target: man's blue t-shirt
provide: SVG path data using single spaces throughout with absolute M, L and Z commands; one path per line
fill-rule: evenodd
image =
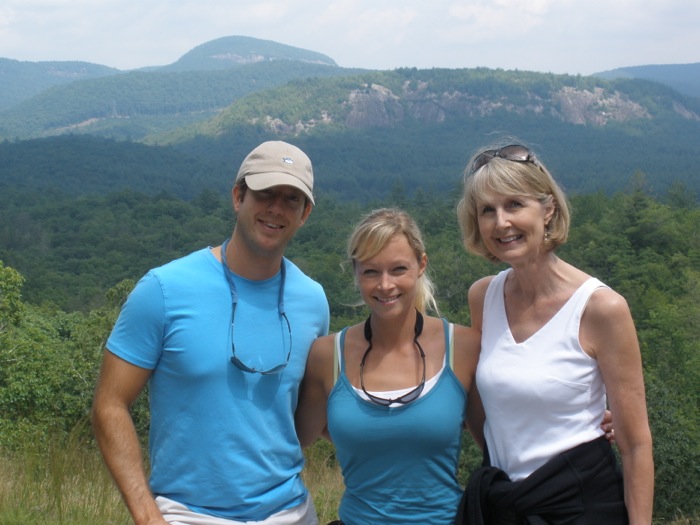
M 207 248 L 150 271 L 139 282 L 125 304 L 106 346 L 112 353 L 137 366 L 153 370 L 149 385 L 151 416 L 149 447 L 151 470 L 150 485 L 153 493 L 178 501 L 195 511 L 242 521 L 260 521 L 281 510 L 300 504 L 308 495 L 300 477 L 304 458 L 294 429 L 294 412 L 309 350 L 314 339 L 329 332 L 329 308 L 323 288 L 286 259 L 285 309 L 292 331 L 292 349 L 288 365 L 279 374 L 265 375 L 244 372 L 231 362 L 233 333 L 237 358 L 256 369 L 271 368 L 285 361 L 290 344 L 287 326 L 277 311 L 280 274 L 264 281 L 251 281 L 232 274 L 238 294 L 233 332 L 231 328 L 231 293 L 222 265 Z

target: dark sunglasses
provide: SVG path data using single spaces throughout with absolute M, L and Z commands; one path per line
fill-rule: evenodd
M 469 173 L 473 174 L 496 157 L 515 162 L 531 162 L 536 165 L 536 157 L 529 149 L 521 145 L 513 144 L 498 149 L 488 150 L 483 152 L 477 156 L 473 162 Z
M 360 377 L 361 387 L 365 395 L 373 402 L 380 405 L 388 407 L 395 403 L 402 404 L 407 404 L 419 398 L 425 386 L 426 368 L 426 357 L 423 349 L 418 340 L 423 328 L 423 315 L 418 311 L 416 311 L 416 322 L 414 328 L 414 343 L 418 350 L 422 361 L 422 376 L 420 384 L 416 387 L 408 392 L 396 398 L 384 398 L 374 395 L 367 391 L 364 382 L 364 369 L 366 360 L 369 353 L 372 348 L 372 334 L 370 322 L 370 317 L 366 321 L 364 327 L 365 338 L 369 343 L 368 347 L 363 356 L 360 366 Z
M 280 318 L 283 319 L 282 326 L 284 327 L 286 323 L 289 344 L 285 360 L 281 363 L 268 369 L 259 369 L 246 365 L 236 354 L 235 345 L 233 339 L 235 313 L 236 307 L 236 303 L 232 304 L 231 326 L 230 331 L 232 354 L 230 360 L 236 367 L 245 372 L 250 373 L 256 373 L 264 375 L 270 375 L 279 373 L 286 367 L 290 359 L 292 348 L 292 338 L 291 327 L 288 318 L 284 312 L 280 312 Z M 284 336 L 283 339 L 283 347 L 287 345 L 284 344 Z
M 424 378 L 419 385 L 414 389 L 407 393 L 394 399 L 382 398 L 372 394 L 363 388 L 363 391 L 368 398 L 373 402 L 382 406 L 390 406 L 394 403 L 403 404 L 407 404 L 417 399 L 423 391 L 425 384 Z
M 232 354 L 230 360 L 235 366 L 244 372 L 265 375 L 271 375 L 279 373 L 286 367 L 289 362 L 292 350 L 292 337 L 291 326 L 285 312 L 284 301 L 284 290 L 286 279 L 286 267 L 283 259 L 280 268 L 280 285 L 278 299 L 278 311 L 282 328 L 282 352 L 286 346 L 286 341 L 284 341 L 285 327 L 288 338 L 289 344 L 284 361 L 279 364 L 268 369 L 258 369 L 246 364 L 237 356 L 234 341 L 234 326 L 235 314 L 238 301 L 238 297 L 235 283 L 229 273 L 226 257 L 226 249 L 230 239 L 226 239 L 223 243 L 221 249 L 221 260 L 224 273 L 228 282 L 231 295 L 232 306 L 231 313 L 230 330 L 231 348 Z
M 425 386 L 425 374 L 426 368 L 425 355 L 422 349 L 418 343 L 417 344 L 422 360 L 423 368 L 423 372 L 420 384 L 415 388 L 408 392 L 396 398 L 383 398 L 372 394 L 366 390 L 364 383 L 364 358 L 361 368 L 360 376 L 361 380 L 361 387 L 366 396 L 374 403 L 384 406 L 390 406 L 395 403 L 402 404 L 407 404 L 417 399 L 421 394 Z

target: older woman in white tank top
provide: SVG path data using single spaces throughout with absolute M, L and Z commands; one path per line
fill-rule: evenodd
M 630 310 L 624 298 L 593 277 L 559 258 L 554 250 L 568 239 L 569 211 L 565 195 L 546 168 L 528 148 L 516 143 L 477 152 L 466 169 L 463 195 L 457 210 L 467 250 L 510 267 L 498 275 L 477 280 L 468 291 L 472 325 L 483 333 L 476 380 L 485 411 L 485 439 L 490 465 L 499 471 L 479 471 L 479 485 L 492 514 L 520 517 L 537 514 L 548 523 L 624 523 L 650 525 L 652 517 L 653 479 L 652 441 L 647 416 L 640 350 Z M 622 464 L 622 477 L 617 473 L 614 458 L 599 426 L 607 401 L 612 411 Z M 585 459 L 598 452 L 603 459 L 589 469 Z M 570 508 L 566 511 L 559 502 L 566 497 Z M 567 479 L 578 479 L 579 485 L 567 484 Z

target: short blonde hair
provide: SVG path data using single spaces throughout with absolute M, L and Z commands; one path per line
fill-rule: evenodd
M 358 261 L 362 262 L 376 255 L 394 238 L 398 235 L 405 236 L 418 261 L 425 255 L 425 247 L 421 231 L 409 214 L 397 208 L 382 208 L 373 211 L 364 216 L 356 226 L 349 239 L 347 247 L 347 254 L 355 269 Z M 434 294 L 434 286 L 425 269 L 419 280 L 415 306 L 421 313 L 425 313 L 428 307 L 437 313 L 438 309 Z
M 495 156 L 472 173 L 472 167 L 479 156 L 485 151 L 499 151 L 498 147 L 481 149 L 471 158 L 464 173 L 463 192 L 457 207 L 457 216 L 462 233 L 464 246 L 469 251 L 495 262 L 501 262 L 486 247 L 479 233 L 477 203 L 493 193 L 534 198 L 544 205 L 551 204 L 555 210 L 547 226 L 547 233 L 544 243 L 548 250 L 553 250 L 565 243 L 567 239 L 570 225 L 570 211 L 567 199 L 563 191 L 546 167 L 532 153 L 527 161 L 514 161 Z

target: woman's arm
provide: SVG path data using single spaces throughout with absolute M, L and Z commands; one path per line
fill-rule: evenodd
M 611 411 L 614 417 L 615 436 L 621 456 L 624 479 L 625 502 L 628 510 L 630 525 L 649 525 L 652 519 L 654 480 L 654 471 L 651 434 L 648 422 L 640 348 L 630 310 L 624 298 L 612 290 L 605 288 L 597 291 L 593 294 L 583 316 L 581 324 L 581 341 L 587 351 L 597 359 L 606 388 Z
M 480 352 L 480 333 L 473 328 L 455 325 L 454 330 L 454 371 L 467 393 L 467 427 L 479 447 L 483 449 L 483 426 L 485 417 L 475 382 L 475 374 Z
M 480 449 L 484 449 L 485 440 L 484 435 L 485 412 L 479 394 L 476 382 L 474 382 L 468 393 L 467 422 L 467 427 L 474 440 Z
M 483 312 L 486 291 L 490 283 L 494 276 L 488 276 L 475 281 L 470 287 L 468 293 L 468 302 L 471 321 L 470 326 L 477 330 L 480 334 L 482 330 Z
M 333 386 L 333 370 L 334 334 L 317 339 L 313 344 L 308 356 L 305 374 L 301 384 L 299 398 L 295 416 L 296 431 L 302 447 L 308 446 L 321 436 L 329 438 L 326 430 L 327 420 L 327 404 L 328 396 Z
M 486 416 L 476 383 L 476 368 L 481 348 L 481 334 L 483 323 L 483 312 L 486 292 L 494 276 L 486 276 L 474 282 L 470 287 L 468 293 L 468 302 L 471 322 L 471 326 L 477 340 L 474 344 L 476 345 L 476 361 L 474 364 L 474 379 L 468 391 L 468 405 L 467 410 L 468 428 L 472 436 L 479 447 L 483 449 L 485 441 L 484 436 L 484 425 Z

